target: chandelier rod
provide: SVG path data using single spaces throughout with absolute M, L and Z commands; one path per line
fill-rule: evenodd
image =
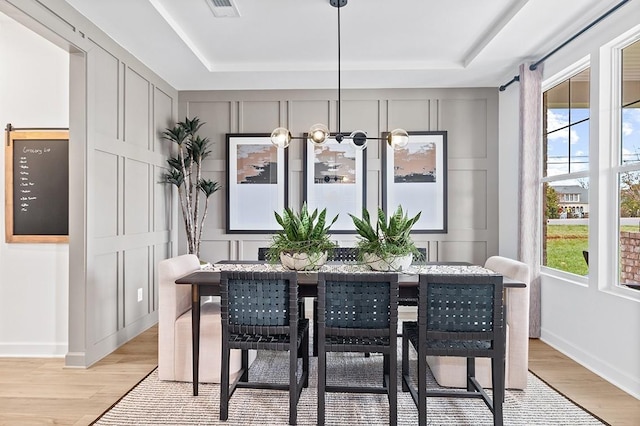
M 337 116 L 337 130 L 339 135 L 341 132 L 341 30 L 340 13 L 341 3 L 342 2 L 338 1 L 337 8 L 337 20 L 338 26 L 337 35 L 338 49 L 337 47 L 338 59 L 338 93 Z
M 337 7 L 337 54 L 338 58 L 337 75 L 337 132 L 334 138 L 339 144 L 346 139 L 350 140 L 356 148 L 365 149 L 368 139 L 375 140 L 385 140 L 394 149 L 399 149 L 405 146 L 409 141 L 409 136 L 406 130 L 399 128 L 393 130 L 384 137 L 368 137 L 366 133 L 361 130 L 357 130 L 348 135 L 341 134 L 341 107 L 342 101 L 341 96 L 342 92 L 341 85 L 341 15 L 340 8 L 346 5 L 349 0 L 328 0 L 331 6 Z M 282 127 L 275 128 L 271 134 L 271 139 L 272 143 L 280 148 L 285 148 L 289 146 L 289 142 L 294 139 L 305 139 L 317 145 L 323 144 L 331 135 L 329 127 L 322 124 L 316 124 L 310 127 L 310 131 L 306 137 L 298 137 L 292 136 L 290 131 L 286 128 Z M 331 122 L 331 116 L 329 116 L 329 122 Z

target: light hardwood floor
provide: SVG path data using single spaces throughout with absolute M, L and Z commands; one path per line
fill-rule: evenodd
M 0 358 L 0 425 L 88 425 L 113 404 L 125 393 L 157 366 L 157 325 L 131 341 L 88 369 L 72 369 L 63 367 L 63 359 L 30 359 Z M 539 340 L 530 340 L 530 368 L 545 381 L 610 424 L 636 426 L 640 425 L 640 401 L 623 392 Z

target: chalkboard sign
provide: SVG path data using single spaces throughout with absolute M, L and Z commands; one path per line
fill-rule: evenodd
M 40 243 L 44 242 L 55 243 L 68 242 L 69 170 L 69 140 L 68 131 L 54 130 L 13 130 L 8 132 L 5 160 L 6 175 L 5 184 L 6 242 Z

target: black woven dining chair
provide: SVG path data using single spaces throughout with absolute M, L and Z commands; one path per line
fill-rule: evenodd
M 503 412 L 502 408 L 505 391 L 504 365 L 505 359 L 505 338 L 503 296 L 503 277 L 499 275 L 448 275 L 426 274 L 419 277 L 418 322 L 403 322 L 402 359 L 402 389 L 411 393 L 412 398 L 418 409 L 419 426 L 427 425 L 427 415 L 426 402 L 428 397 L 448 397 L 481 398 L 493 414 L 494 425 L 503 425 Z M 441 389 L 427 389 L 427 355 L 465 357 L 467 361 L 467 390 Z M 475 360 L 479 357 L 491 358 L 492 372 L 492 397 L 481 387 L 475 377 Z M 416 350 L 418 355 L 417 362 L 417 391 L 410 375 L 409 360 L 409 342 Z
M 397 425 L 397 334 L 398 311 L 397 305 L 398 295 L 398 275 L 394 273 L 370 273 L 366 274 L 348 273 L 318 273 L 318 280 L 318 405 L 318 424 L 323 425 L 325 421 L 325 393 L 330 392 L 387 393 L 389 402 L 389 425 Z M 382 373 L 382 386 L 363 386 L 328 384 L 326 375 L 327 367 L 327 354 L 331 352 L 362 352 L 383 354 Z
M 298 285 L 296 272 L 258 272 L 222 271 L 220 280 L 222 333 L 222 354 L 220 404 L 220 420 L 227 420 L 230 400 L 236 388 L 246 388 L 287 390 L 289 394 L 289 424 L 297 424 L 297 405 L 303 387 L 308 387 L 309 355 L 309 327 L 308 320 L 300 317 L 298 306 Z M 248 353 L 250 349 L 258 350 L 289 351 L 289 384 L 249 382 Z M 229 384 L 229 362 L 231 349 L 242 349 L 242 369 L 233 383 Z M 302 352 L 302 371 L 298 380 L 298 352 Z

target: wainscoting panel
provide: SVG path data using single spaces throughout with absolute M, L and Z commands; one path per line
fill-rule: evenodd
M 448 218 L 449 234 L 417 234 L 413 236 L 418 246 L 429 248 L 429 260 L 458 260 L 484 263 L 487 256 L 498 253 L 497 192 L 497 91 L 493 88 L 470 88 L 466 89 L 421 89 L 345 90 L 342 97 L 342 131 L 364 130 L 373 136 L 397 127 L 412 131 L 444 130 L 448 132 L 449 172 Z M 301 136 L 309 126 L 318 122 L 328 124 L 332 132 L 336 132 L 337 102 L 334 91 L 322 90 L 227 91 L 181 92 L 179 99 L 179 116 L 198 117 L 207 123 L 200 133 L 214 141 L 211 157 L 205 161 L 206 174 L 224 184 L 226 180 L 225 161 L 226 151 L 218 147 L 228 129 L 266 133 L 281 125 L 288 126 L 294 136 Z M 201 257 L 208 261 L 257 258 L 257 248 L 268 244 L 268 236 L 246 235 L 227 235 L 224 231 L 226 209 L 223 189 L 212 198 L 203 237 Z M 302 202 L 303 184 L 303 150 L 307 141 L 293 140 L 289 149 L 289 206 L 298 210 Z M 382 191 L 380 181 L 380 141 L 369 141 L 367 152 L 367 207 L 372 214 L 381 203 Z M 336 235 L 334 239 L 347 247 L 355 244 L 355 235 Z M 186 247 L 184 233 L 180 225 L 180 248 Z M 238 105 L 239 113 L 234 117 L 234 105 Z M 231 115 L 225 113 L 228 104 Z M 247 200 L 247 208 L 251 207 L 251 200 Z
M 177 190 L 173 184 L 163 183 L 164 175 L 168 172 L 167 168 L 156 166 L 152 166 L 153 174 L 152 173 L 153 197 L 153 231 L 169 231 L 172 225 L 173 211 L 171 203 L 173 191 L 175 190 L 177 195 Z
M 155 86 L 153 94 L 153 102 L 154 120 L 153 127 L 154 131 L 153 138 L 153 151 L 165 157 L 170 157 L 173 143 L 164 139 L 162 135 L 166 128 L 173 128 L 175 124 L 173 120 L 173 107 L 174 102 L 172 98 L 163 91 L 156 87 Z
M 149 221 L 150 207 L 149 203 L 150 195 L 149 169 L 150 165 L 133 160 L 126 160 L 124 174 L 126 179 L 126 183 L 124 187 L 124 212 L 125 216 L 124 231 L 126 235 L 140 233 L 149 232 L 151 228 Z
M 137 321 L 149 313 L 148 302 L 150 296 L 151 282 L 148 271 L 150 258 L 148 246 L 124 250 L 124 321 L 125 327 L 130 325 Z M 141 291 L 142 300 L 138 299 Z
M 152 288 L 153 294 L 150 295 L 151 303 L 151 311 L 157 311 L 159 304 L 158 295 L 159 297 L 159 286 L 158 267 L 158 263 L 163 260 L 173 256 L 173 244 L 169 242 L 162 244 L 157 244 L 153 247 L 152 268 L 152 281 L 153 285 Z
M 239 133 L 261 133 L 270 134 L 276 124 L 280 122 L 280 102 L 276 101 L 241 101 L 240 106 Z
M 489 256 L 487 252 L 487 244 L 483 241 L 443 241 L 438 243 L 438 257 L 437 261 L 462 261 L 476 264 L 483 265 L 486 260 Z
M 201 241 L 201 260 L 214 263 L 221 260 L 232 259 L 237 259 L 236 244 L 232 241 L 220 239 L 216 240 Z M 184 253 L 187 251 L 183 248 L 187 246 L 181 243 L 180 248 L 179 247 L 180 253 Z
M 100 46 L 95 44 L 91 54 L 87 58 L 87 63 L 90 73 L 95 73 L 95 78 L 102 82 L 92 86 L 88 94 L 91 106 L 95 111 L 95 115 L 92 119 L 93 125 L 93 131 L 101 137 L 107 139 L 110 143 L 114 143 L 119 137 L 119 124 L 118 115 L 119 111 L 118 96 L 118 88 L 120 83 L 119 68 L 120 61 L 116 57 Z
M 396 128 L 402 128 L 408 131 L 426 131 L 431 130 L 429 119 L 430 115 L 430 99 L 393 99 L 388 101 L 388 130 L 392 130 Z
M 150 128 L 149 124 L 150 112 L 150 82 L 127 66 L 125 75 L 124 98 L 124 116 L 125 142 L 144 149 L 150 149 Z
M 326 124 L 335 122 L 335 117 L 331 117 L 331 102 L 326 100 L 304 101 L 293 100 L 289 102 L 291 112 L 287 122 L 281 123 L 291 130 L 293 136 L 301 136 L 308 131 L 313 124 L 320 123 Z M 296 141 L 295 145 L 304 145 L 300 141 Z
M 94 257 L 95 270 L 100 272 L 89 278 L 93 281 L 92 299 L 102 301 L 92 306 L 94 331 L 95 340 L 99 341 L 117 332 L 119 323 L 118 318 L 118 309 L 113 309 L 114 306 L 118 306 L 118 277 L 119 265 L 117 253 L 109 253 L 100 255 Z
M 449 170 L 448 177 L 448 181 L 449 205 L 453 207 L 449 209 L 449 229 L 454 230 L 461 230 L 468 229 L 470 230 L 487 229 L 487 172 L 484 170 Z
M 488 100 L 480 98 L 472 99 L 439 99 L 439 117 L 438 130 L 447 130 L 449 141 L 455 141 L 448 146 L 448 158 L 487 158 L 488 131 L 489 125 L 495 130 L 496 123 L 488 121 Z M 490 142 L 497 145 L 497 139 Z
M 118 227 L 118 182 L 117 177 L 119 176 L 118 165 L 118 157 L 110 153 L 103 152 L 95 150 L 95 184 L 91 195 L 100 201 L 100 208 L 96 208 L 94 212 L 94 231 L 97 238 L 117 235 Z

